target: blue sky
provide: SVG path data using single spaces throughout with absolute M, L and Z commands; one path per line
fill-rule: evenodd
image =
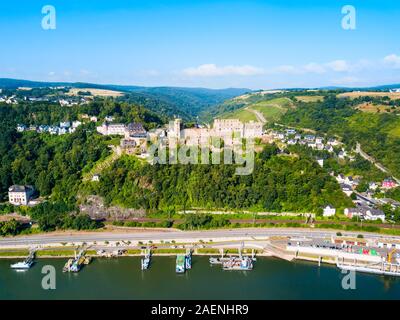
M 392 83 L 400 83 L 400 1 L 378 0 L 346 1 L 328 0 L 295 0 L 237 1 L 141 0 L 121 1 L 85 0 L 10 1 L 2 0 L 0 4 L 0 29 L 1 33 L 0 68 L 0 77 L 53 81 L 75 81 L 156 86 L 160 85 L 220 88 L 227 87 L 268 88 L 329 86 L 363 86 Z M 343 5 L 352 5 L 356 10 L 356 30 L 346 30 L 342 28 L 342 9 Z M 56 30 L 44 30 L 41 25 L 44 16 L 41 12 L 43 5 L 52 5 L 56 10 Z

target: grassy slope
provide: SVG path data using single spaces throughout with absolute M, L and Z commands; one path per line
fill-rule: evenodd
M 229 118 L 236 118 L 242 121 L 242 122 L 257 121 L 257 118 L 254 113 L 244 109 L 240 109 L 235 111 L 226 113 L 222 115 L 222 118 L 226 119 Z
M 250 109 L 253 109 L 261 112 L 267 120 L 268 121 L 274 121 L 279 119 L 287 110 L 289 108 L 292 106 L 292 101 L 287 98 L 277 98 L 267 101 L 262 101 L 249 106 Z
M 254 113 L 251 112 L 251 110 L 256 110 L 262 113 L 267 120 L 271 122 L 278 120 L 287 110 L 293 106 L 293 102 L 289 99 L 285 97 L 268 100 L 265 100 L 254 102 L 247 103 L 247 104 L 239 109 L 229 112 L 224 113 L 219 117 L 224 118 L 237 118 L 242 121 L 247 122 L 252 120 L 257 122 L 257 118 Z

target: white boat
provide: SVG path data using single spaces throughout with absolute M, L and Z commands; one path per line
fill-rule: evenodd
M 33 263 L 33 260 L 31 259 L 27 259 L 27 260 L 20 262 L 14 263 L 16 264 L 12 264 L 9 266 L 13 269 L 30 269 Z
M 141 259 L 141 269 L 144 270 L 148 269 L 150 265 L 150 257 L 147 256 L 143 259 Z
M 192 265 L 192 256 L 190 251 L 186 254 L 185 259 L 185 266 L 187 270 L 191 269 Z
M 146 256 L 142 259 L 141 260 L 141 269 L 144 270 L 148 269 L 150 265 L 151 259 L 151 251 L 149 251 L 144 255 Z

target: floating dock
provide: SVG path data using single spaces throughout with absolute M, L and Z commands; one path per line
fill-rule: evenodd
M 185 266 L 187 270 L 191 269 L 192 267 L 192 253 L 190 249 L 188 249 L 186 254 L 185 257 Z
M 63 272 L 73 272 L 75 273 L 80 271 L 83 265 L 87 265 L 91 262 L 91 258 L 85 256 L 85 251 L 81 250 L 78 254 L 77 256 L 75 251 L 75 256 L 73 259 L 69 259 L 65 265 L 63 269 Z
M 141 259 L 141 269 L 144 270 L 148 269 L 150 267 L 151 257 L 151 250 L 146 250 L 144 258 Z
M 225 262 L 229 261 L 231 259 L 227 257 L 210 257 L 209 259 L 209 263 L 212 265 L 217 265 L 215 264 L 221 265 Z
M 337 262 L 337 267 L 342 270 L 352 271 L 359 272 L 376 274 L 380 275 L 384 275 L 395 276 L 400 277 L 400 264 L 385 263 L 375 264 L 363 266 L 351 264 L 346 264 Z
M 184 255 L 180 254 L 182 255 L 177 255 L 176 260 L 176 273 L 184 273 L 186 269 L 186 255 Z
M 253 261 L 250 257 L 244 256 L 246 257 L 233 257 L 227 261 L 223 262 L 222 266 L 223 270 L 243 271 L 248 271 L 253 269 Z
M 212 266 L 213 265 L 217 264 L 222 265 L 223 270 L 252 270 L 253 268 L 253 262 L 255 262 L 256 261 L 254 249 L 253 248 L 251 257 L 247 256 L 242 256 L 242 255 L 241 251 L 243 246 L 238 249 L 238 252 L 239 256 L 237 257 L 224 257 L 223 254 L 223 250 L 221 250 L 221 257 L 213 257 L 209 258 L 209 262 Z

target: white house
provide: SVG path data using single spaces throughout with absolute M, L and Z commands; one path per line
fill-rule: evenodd
M 315 140 L 316 144 L 323 144 L 323 138 L 321 137 L 317 137 Z
M 383 222 L 385 221 L 385 215 L 383 211 L 378 209 L 371 208 L 367 206 L 359 206 L 361 207 L 353 208 L 347 208 L 344 210 L 344 214 L 350 219 L 356 216 L 358 216 L 366 220 L 375 221 L 379 219 Z
M 330 140 L 329 138 L 327 144 L 331 146 L 336 146 L 340 144 L 339 141 L 338 141 L 335 139 L 331 138 Z
M 344 183 L 340 183 L 340 188 L 341 186 L 342 192 L 343 192 L 348 196 L 349 196 L 353 193 L 353 189 L 352 189 L 351 185 Z
M 383 212 L 383 211 L 376 209 L 369 209 L 371 210 L 367 210 L 364 217 L 366 219 L 364 220 L 369 220 L 373 221 L 380 220 L 383 222 L 385 222 L 385 215 Z
M 63 121 L 65 122 L 60 122 L 60 127 L 63 128 L 69 128 L 71 125 L 72 124 L 68 121 Z
M 380 186 L 375 182 L 370 182 L 369 184 L 369 188 L 370 190 L 374 190 L 374 191 Z
M 105 122 L 100 126 L 99 126 L 96 128 L 99 133 L 105 135 L 120 135 L 124 136 L 125 134 L 126 126 L 123 124 L 109 124 L 106 122 Z
M 325 148 L 327 151 L 331 153 L 335 151 L 334 150 L 332 146 L 330 145 L 326 145 Z
M 72 124 L 72 128 L 76 128 L 80 126 L 82 123 L 81 121 L 73 121 Z
M 338 154 L 338 158 L 341 159 L 345 159 L 346 155 L 347 154 L 343 151 L 340 151 Z
M 68 133 L 69 131 L 69 129 L 64 127 L 60 127 L 59 129 L 58 127 L 58 135 L 63 135 Z
M 354 184 L 354 180 L 352 176 L 347 176 L 346 175 L 345 180 L 344 182 L 349 185 L 352 186 Z
M 33 186 L 16 185 L 12 185 L 14 186 L 9 187 L 8 195 L 10 204 L 17 205 L 27 205 L 34 192 L 34 190 Z
M 323 210 L 323 216 L 325 217 L 329 217 L 335 215 L 336 211 L 337 210 L 333 207 L 329 205 L 327 205 Z

